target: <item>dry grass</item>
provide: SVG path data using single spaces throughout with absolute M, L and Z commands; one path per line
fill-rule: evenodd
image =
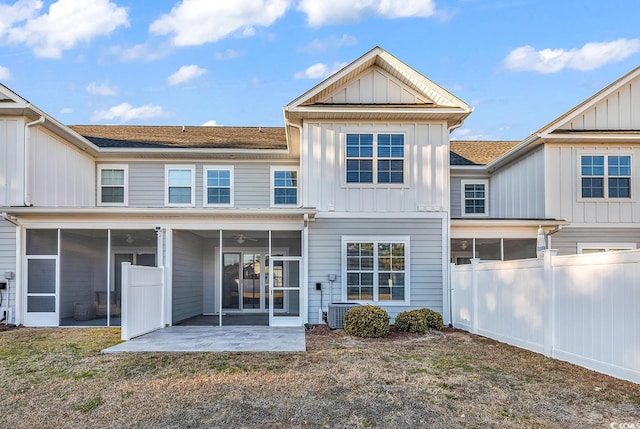
M 102 355 L 98 351 L 119 341 L 119 329 L 32 329 L 23 328 L 0 333 L 0 377 L 4 394 L 0 400 L 0 420 L 8 427 L 270 427 L 276 428 L 327 427 L 451 428 L 456 427 L 608 427 L 611 422 L 640 422 L 640 386 L 605 376 L 571 365 L 466 333 L 450 331 L 421 336 L 394 334 L 385 339 L 357 339 L 318 327 L 307 334 L 307 353 L 270 354 L 260 353 L 164 353 Z

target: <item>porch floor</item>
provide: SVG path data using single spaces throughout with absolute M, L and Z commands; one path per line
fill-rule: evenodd
M 303 326 L 293 327 L 240 326 L 171 326 L 133 339 L 103 350 L 103 353 L 138 352 L 302 352 L 306 351 L 305 330 Z

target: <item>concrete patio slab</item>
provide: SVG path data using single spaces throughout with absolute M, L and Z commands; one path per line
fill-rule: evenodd
M 143 352 L 302 352 L 306 351 L 305 332 L 305 327 L 232 326 L 213 327 L 209 326 L 171 326 L 133 339 L 103 350 L 102 353 Z

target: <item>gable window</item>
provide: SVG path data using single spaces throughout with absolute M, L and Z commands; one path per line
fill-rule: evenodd
M 466 216 L 484 216 L 488 215 L 488 180 L 475 180 L 471 181 L 467 180 L 461 180 L 462 208 L 462 213 Z
M 106 165 L 98 165 L 98 205 L 109 206 L 126 206 L 128 202 L 128 169 L 126 165 Z
M 631 155 L 617 155 L 613 156 L 601 155 L 581 155 L 581 198 L 631 198 Z
M 204 206 L 233 206 L 233 166 L 204 166 Z
M 344 295 L 347 300 L 358 301 L 394 303 L 392 302 L 406 303 L 408 299 L 409 278 L 406 268 L 409 255 L 409 239 L 405 237 L 383 237 L 365 238 L 343 237 L 343 256 L 346 284 Z
M 173 166 L 166 166 L 165 171 L 166 190 L 165 193 L 165 204 L 172 206 L 193 206 L 195 201 L 194 192 L 195 166 L 182 166 L 177 165 Z
M 271 191 L 271 206 L 278 206 L 283 205 L 296 206 L 299 204 L 298 199 L 298 168 L 282 167 L 271 167 L 271 178 L 272 182 Z
M 403 134 L 346 134 L 346 183 L 377 184 L 404 184 L 404 177 L 405 151 Z

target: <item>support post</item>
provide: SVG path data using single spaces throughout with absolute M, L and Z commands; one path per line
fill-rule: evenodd
M 478 279 L 477 268 L 479 264 L 480 260 L 479 258 L 471 258 L 472 272 L 472 333 L 477 334 L 479 306 L 478 303 Z

